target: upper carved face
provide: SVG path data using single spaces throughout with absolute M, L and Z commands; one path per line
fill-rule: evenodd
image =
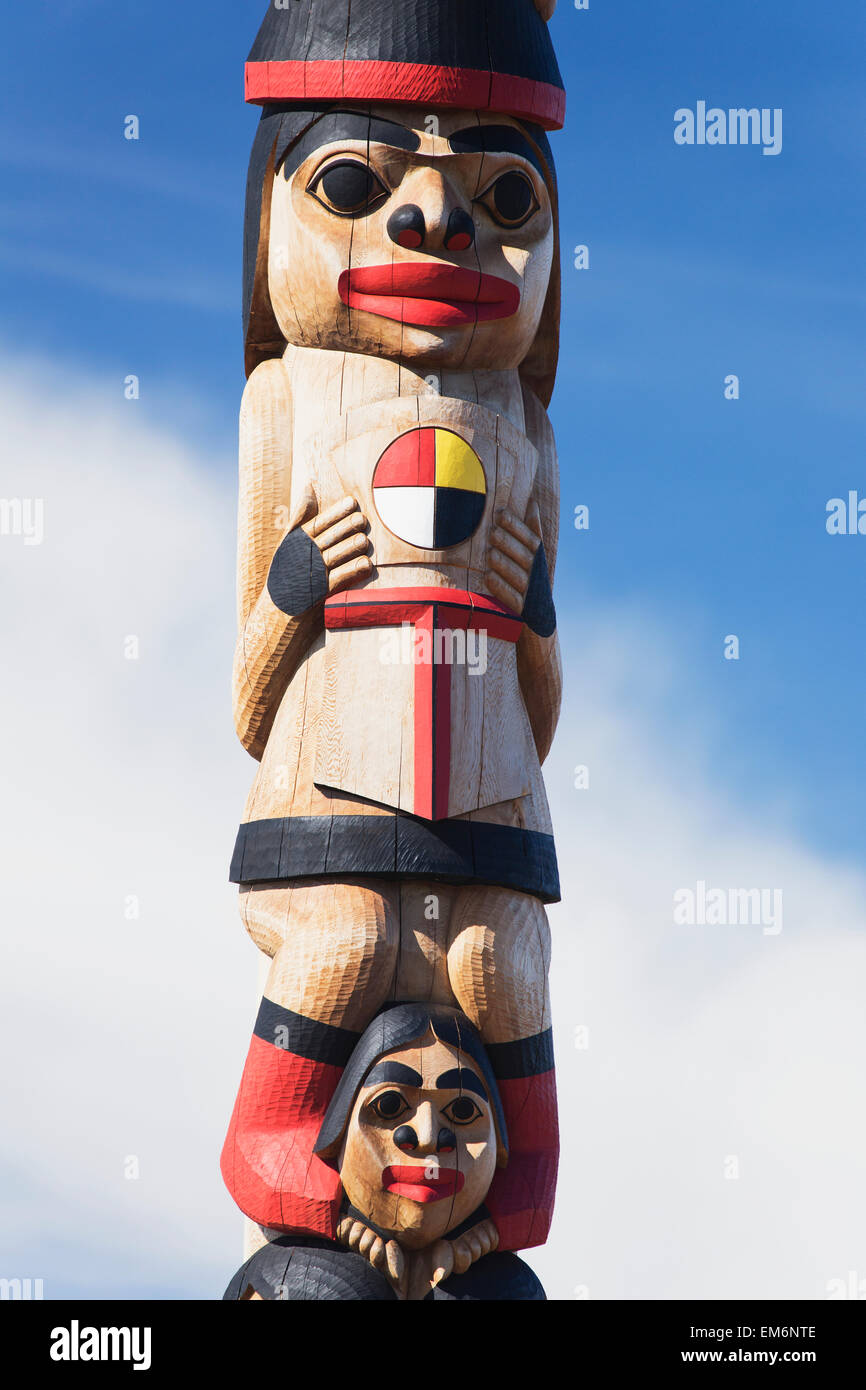
M 528 353 L 539 325 L 550 278 L 554 247 L 553 212 L 538 150 L 519 123 L 506 116 L 451 111 L 434 117 L 413 107 L 383 106 L 328 114 L 302 136 L 274 177 L 271 203 L 268 272 L 271 303 L 282 334 L 289 343 L 395 357 L 432 367 L 505 369 L 518 367 Z
M 410 1249 L 421 1249 L 457 1227 L 483 1203 L 497 1166 L 497 1142 L 494 1120 L 484 1081 L 471 1059 L 430 1032 L 419 1042 L 385 1055 L 369 1072 L 355 1100 L 340 1157 L 341 1181 L 351 1204 L 378 1229 Z

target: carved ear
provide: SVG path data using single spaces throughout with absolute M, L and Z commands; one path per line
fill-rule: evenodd
M 534 0 L 536 8 L 543 19 L 549 21 L 555 11 L 557 0 Z

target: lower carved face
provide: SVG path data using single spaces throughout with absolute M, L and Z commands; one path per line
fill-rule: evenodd
M 517 367 L 525 358 L 537 333 L 550 278 L 554 244 L 553 213 L 540 155 L 526 131 L 512 117 L 454 111 L 434 117 L 410 107 L 382 106 L 327 114 L 301 137 L 273 181 L 269 243 L 269 287 L 273 311 L 288 343 L 383 355 L 428 366 L 504 369 Z
M 352 1206 L 380 1230 L 410 1249 L 421 1249 L 461 1224 L 483 1203 L 496 1169 L 497 1143 L 493 1116 L 483 1079 L 468 1056 L 430 1033 L 421 1041 L 386 1055 L 372 1068 L 360 1090 L 350 1118 L 340 1162 L 341 1181 Z

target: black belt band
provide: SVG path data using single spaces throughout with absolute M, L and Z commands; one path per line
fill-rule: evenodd
M 291 1012 L 264 996 L 262 1000 L 254 1029 L 256 1037 L 296 1056 L 309 1060 L 343 1068 L 359 1039 L 359 1034 L 343 1028 L 319 1022 Z
M 486 1049 L 494 1073 L 498 1081 L 523 1078 L 549 1073 L 554 1067 L 552 1028 L 541 1033 L 519 1040 L 507 1043 L 487 1044 Z
M 244 885 L 275 883 L 301 878 L 374 876 L 387 877 L 428 877 L 457 884 L 483 884 L 513 889 L 552 903 L 560 900 L 560 886 L 553 837 L 545 833 L 480 821 L 446 820 L 431 823 L 408 816 L 352 816 L 290 817 L 254 821 L 240 825 L 230 872 L 230 881 Z

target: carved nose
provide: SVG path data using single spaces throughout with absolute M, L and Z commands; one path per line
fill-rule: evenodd
M 449 1129 L 444 1128 L 439 1130 L 437 1145 L 437 1152 L 453 1152 L 456 1148 L 456 1138 L 453 1132 Z
M 417 205 L 407 204 L 395 211 L 388 220 L 387 227 L 389 236 L 396 244 L 408 249 L 416 249 L 422 245 L 426 234 L 424 215 Z
M 405 1152 L 410 1152 L 415 1150 L 418 1145 L 418 1138 L 413 1128 L 407 1125 L 403 1125 L 398 1127 L 394 1134 L 394 1144 L 401 1150 Z
M 474 242 L 475 236 L 475 228 L 472 218 L 464 209 L 456 208 L 451 212 L 447 225 L 444 244 L 448 251 L 460 251 L 468 249 Z

